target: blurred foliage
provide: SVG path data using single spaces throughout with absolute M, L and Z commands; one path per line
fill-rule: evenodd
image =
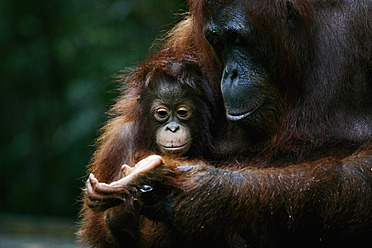
M 0 4 L 0 37 L 1 57 L 0 61 L 1 125 L 2 140 L 0 150 L 0 187 L 2 191 L 0 202 L 0 212 L 6 212 L 71 216 L 76 216 L 80 206 L 79 199 L 86 175 L 86 167 L 93 152 L 97 131 L 105 122 L 105 112 L 117 94 L 115 90 L 118 86 L 112 83 L 111 76 L 126 67 L 135 65 L 139 61 L 144 60 L 153 40 L 170 29 L 180 16 L 176 14 L 187 10 L 186 0 L 61 0 L 57 1 L 29 0 L 2 0 Z

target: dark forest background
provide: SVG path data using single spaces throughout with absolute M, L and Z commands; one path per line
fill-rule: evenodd
M 78 201 L 86 176 L 86 167 L 93 152 L 95 140 L 98 136 L 98 130 L 106 121 L 105 113 L 116 97 L 118 85 L 111 79 L 114 74 L 145 59 L 153 41 L 168 30 L 181 18 L 179 14 L 187 10 L 186 0 L 59 0 L 55 1 L 31 0 L 1 0 L 0 5 L 0 91 L 1 115 L 0 128 L 1 132 L 0 163 L 0 214 L 7 213 L 58 216 L 76 218 L 80 205 Z

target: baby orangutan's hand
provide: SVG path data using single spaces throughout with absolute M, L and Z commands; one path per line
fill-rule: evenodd
M 87 205 L 91 208 L 97 211 L 104 211 L 110 208 L 118 205 L 122 203 L 126 198 L 130 197 L 134 197 L 130 186 L 129 186 L 132 181 L 138 177 L 154 169 L 158 166 L 162 164 L 162 158 L 157 155 L 152 155 L 137 163 L 133 168 L 127 165 L 123 165 L 121 169 L 124 175 L 124 177 L 120 179 L 109 184 L 105 183 L 100 183 L 91 172 L 88 179 L 86 183 L 86 189 Z

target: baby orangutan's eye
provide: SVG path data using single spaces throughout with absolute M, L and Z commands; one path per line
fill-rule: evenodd
M 158 107 L 155 111 L 155 118 L 159 121 L 164 121 L 168 118 L 170 113 L 169 114 L 169 110 L 165 107 Z
M 176 114 L 179 119 L 185 120 L 189 119 L 191 115 L 191 111 L 189 107 L 187 106 L 180 106 L 177 110 Z

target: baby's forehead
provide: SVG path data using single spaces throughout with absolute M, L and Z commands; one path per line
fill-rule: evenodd
M 188 87 L 175 80 L 167 79 L 169 80 L 160 80 L 156 83 L 154 88 L 152 89 L 156 92 L 152 92 L 154 93 L 159 97 L 165 99 L 179 99 L 179 100 L 184 98 L 187 97 L 188 91 L 189 93 Z
M 179 94 L 182 92 L 182 88 L 181 85 L 174 80 L 170 81 L 169 80 L 165 81 L 161 80 L 157 85 L 158 86 L 157 89 L 160 94 L 165 94 L 163 95 L 170 94 Z

